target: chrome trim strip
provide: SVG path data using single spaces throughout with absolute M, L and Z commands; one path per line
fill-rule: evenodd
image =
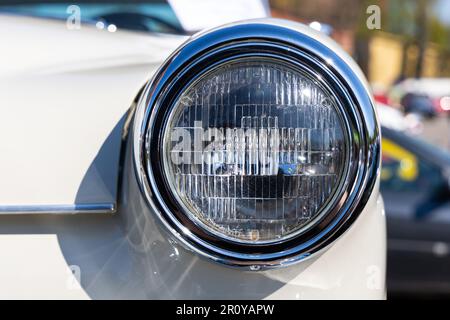
M 96 204 L 64 204 L 50 205 L 46 204 L 38 205 L 4 205 L 0 206 L 0 214 L 4 215 L 7 214 L 15 215 L 30 214 L 111 214 L 116 212 L 116 205 L 113 203 L 100 203 Z

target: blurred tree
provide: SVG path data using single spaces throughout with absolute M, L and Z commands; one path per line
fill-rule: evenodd
M 426 50 L 430 42 L 437 43 L 443 48 L 447 48 L 447 52 L 443 49 L 440 55 L 447 62 L 450 55 L 450 28 L 442 23 L 435 15 L 431 9 L 436 5 L 436 0 L 293 0 L 269 0 L 275 16 L 291 19 L 307 23 L 314 21 L 328 24 L 334 29 L 333 36 L 348 52 L 352 54 L 367 75 L 370 62 L 370 55 L 369 45 L 371 37 L 377 34 L 377 30 L 369 30 L 366 25 L 368 16 L 366 12 L 367 7 L 371 5 L 378 5 L 381 9 L 381 31 L 401 36 L 402 57 L 401 68 L 397 81 L 413 76 L 420 77 L 423 73 Z M 450 67 L 441 61 L 444 67 L 441 72 L 447 72 Z
M 448 49 L 450 49 L 450 32 L 449 28 L 442 23 L 437 17 L 432 16 L 428 19 L 430 19 L 429 26 L 429 39 L 430 41 L 435 43 Z
M 417 46 L 419 50 L 416 64 L 415 77 L 419 79 L 422 75 L 423 69 L 423 61 L 425 54 L 425 50 L 427 45 L 428 37 L 428 11 L 427 0 L 416 0 L 416 15 L 415 34 L 417 42 Z
M 415 35 L 416 3 L 417 0 L 396 0 L 394 1 L 388 1 L 383 15 L 384 21 L 385 31 L 390 32 L 396 34 L 402 35 L 409 40 L 413 39 Z
M 366 11 L 363 7 L 363 2 L 359 0 L 286 0 L 270 0 L 271 7 L 280 12 L 296 17 L 305 22 L 318 21 L 328 24 L 337 29 L 355 29 L 360 19 L 358 18 Z
M 428 26 L 429 22 L 427 18 L 428 14 L 429 6 L 428 8 L 427 2 L 431 2 L 433 0 L 417 0 L 416 9 L 416 14 L 415 35 L 417 40 L 418 52 L 418 56 L 416 65 L 415 76 L 416 78 L 420 78 L 422 76 L 424 60 L 425 51 L 427 46 L 428 36 Z

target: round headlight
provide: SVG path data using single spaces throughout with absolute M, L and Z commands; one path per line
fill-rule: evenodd
M 189 219 L 215 235 L 229 240 L 250 243 L 265 243 L 287 239 L 301 232 L 317 219 L 333 196 L 345 171 L 343 167 L 346 157 L 344 125 L 333 95 L 313 75 L 305 73 L 294 65 L 269 58 L 243 58 L 220 64 L 200 76 L 180 94 L 169 113 L 163 134 L 162 158 L 165 176 L 178 204 Z
M 363 209 L 371 194 L 379 168 L 379 131 L 370 94 L 357 69 L 346 56 L 325 39 L 319 42 L 310 35 L 312 31 L 303 26 L 277 21 L 256 21 L 230 25 L 197 35 L 180 47 L 162 66 L 147 87 L 136 111 L 134 134 L 134 158 L 141 189 L 152 212 L 177 241 L 203 256 L 232 266 L 250 266 L 251 270 L 289 264 L 308 257 L 329 245 L 349 227 Z

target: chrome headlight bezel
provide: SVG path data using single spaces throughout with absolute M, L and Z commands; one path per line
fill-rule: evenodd
M 145 198 L 155 214 L 176 239 L 190 249 L 208 258 L 232 266 L 245 266 L 258 269 L 290 264 L 310 256 L 331 243 L 346 230 L 361 212 L 371 193 L 377 177 L 380 159 L 379 130 L 370 94 L 352 67 L 332 49 L 311 37 L 307 31 L 297 29 L 306 27 L 276 22 L 254 21 L 255 22 L 233 24 L 197 35 L 180 47 L 163 65 L 147 87 L 138 107 L 135 120 L 134 134 L 134 156 L 137 176 Z M 170 112 L 170 108 L 180 92 L 200 75 L 224 61 L 253 56 L 258 57 L 268 57 L 294 64 L 315 74 L 335 93 L 341 103 L 341 113 L 346 115 L 345 123 L 348 136 L 349 150 L 346 178 L 326 212 L 311 228 L 291 239 L 268 244 L 240 244 L 215 237 L 194 223 L 183 214 L 173 199 L 162 178 L 162 171 L 159 162 L 163 119 Z

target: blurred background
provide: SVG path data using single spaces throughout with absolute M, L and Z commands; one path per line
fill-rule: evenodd
M 334 38 L 358 63 L 368 79 L 374 95 L 382 129 L 382 151 L 381 190 L 384 199 L 388 224 L 388 297 L 450 297 L 450 36 L 450 0 L 227 0 L 225 6 L 214 0 L 144 0 L 123 2 L 117 1 L 75 1 L 71 3 L 56 0 L 42 1 L 0 0 L 0 12 L 67 20 L 67 26 L 77 28 L 76 13 L 83 13 L 82 22 L 112 33 L 119 29 L 137 32 L 186 35 L 205 28 L 232 21 L 269 16 L 299 21 Z
M 450 297 L 450 157 L 448 152 L 450 143 L 450 0 L 371 0 L 367 1 L 347 0 L 270 0 L 271 16 L 299 21 L 328 34 L 353 56 L 367 77 L 373 90 L 382 127 L 382 159 L 381 186 L 388 222 L 388 297 Z M 379 19 L 379 25 L 374 24 L 374 17 Z

